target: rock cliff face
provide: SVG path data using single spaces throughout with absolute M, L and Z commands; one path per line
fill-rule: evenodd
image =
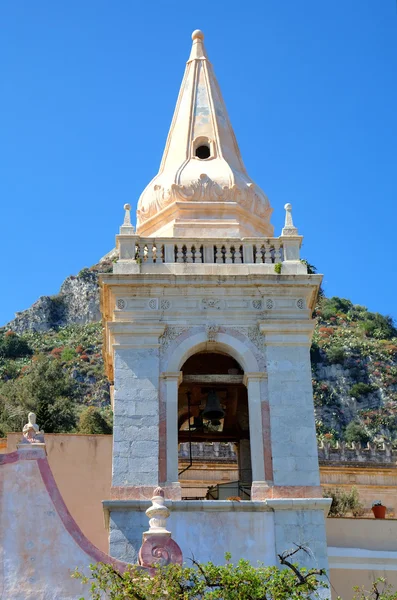
M 27 310 L 17 313 L 14 319 L 6 327 L 19 334 L 29 331 L 40 332 L 45 332 L 55 328 L 74 324 L 83 325 L 101 320 L 100 310 L 98 277 L 98 273 L 111 271 L 112 261 L 107 256 L 93 267 L 84 269 L 76 276 L 68 276 L 63 283 L 58 294 L 53 296 L 42 296 Z

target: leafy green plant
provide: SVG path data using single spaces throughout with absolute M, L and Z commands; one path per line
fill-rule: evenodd
M 78 428 L 79 433 L 92 435 L 95 434 L 112 434 L 112 428 L 105 419 L 97 408 L 93 406 L 90 406 L 81 413 L 79 421 Z
M 349 392 L 350 396 L 356 399 L 360 399 L 363 396 L 367 395 L 372 392 L 376 390 L 376 387 L 373 385 L 360 382 L 355 384 L 350 388 Z
M 22 357 L 31 356 L 33 353 L 32 349 L 24 338 L 21 337 L 12 331 L 7 331 L 0 336 L 0 357 L 7 358 L 18 358 Z
M 331 364 L 343 364 L 345 360 L 346 356 L 346 352 L 342 346 L 336 345 L 337 346 L 332 346 L 327 349 L 326 353 L 327 361 Z
M 211 563 L 199 563 L 193 559 L 191 567 L 172 564 L 164 567 L 155 567 L 150 575 L 141 567 L 132 565 L 122 574 L 118 572 L 110 565 L 99 563 L 91 566 L 91 578 L 86 577 L 76 570 L 72 576 L 81 580 L 86 584 L 90 584 L 90 597 L 94 600 L 102 600 L 104 591 L 108 600 L 163 600 L 167 598 L 174 600 L 258 600 L 264 599 L 293 600 L 318 597 L 328 585 L 320 578 L 325 572 L 318 569 L 306 569 L 291 562 L 292 557 L 301 550 L 308 552 L 305 547 L 299 546 L 295 549 L 278 555 L 280 562 L 284 569 L 274 566 L 267 567 L 259 563 L 256 567 L 242 558 L 236 565 L 230 562 L 230 554 L 226 555 L 227 564 L 218 566 Z
M 64 348 L 61 354 L 61 360 L 66 362 L 71 360 L 75 359 L 77 355 L 76 351 L 72 348 L 71 347 L 67 347 L 65 348 Z
M 347 425 L 344 436 L 346 442 L 350 443 L 354 442 L 359 443 L 363 445 L 367 444 L 370 440 L 370 436 L 364 428 L 360 423 L 355 421 L 352 421 Z
M 370 587 L 367 591 L 364 586 L 355 586 L 353 589 L 355 593 L 352 600 L 397 600 L 397 591 L 389 584 L 387 582 L 386 578 L 380 577 L 371 583 Z
M 359 495 L 356 487 L 352 487 L 350 491 L 345 491 L 338 489 L 325 489 L 323 492 L 323 497 L 330 498 L 332 499 L 330 510 L 328 516 L 331 517 L 343 517 L 350 513 L 355 517 L 360 516 L 364 513 L 364 508 L 359 499 Z
M 281 274 L 282 267 L 282 263 L 280 262 L 274 264 L 274 269 L 275 273 L 280 274 Z

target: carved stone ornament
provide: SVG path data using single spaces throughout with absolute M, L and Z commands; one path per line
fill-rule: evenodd
M 204 310 L 211 309 L 219 310 L 224 307 L 224 303 L 221 299 L 209 297 L 210 298 L 203 298 L 201 303 Z
M 156 566 L 166 566 L 170 564 L 177 564 L 181 565 L 183 561 L 183 557 L 182 552 L 179 546 L 172 538 L 159 535 L 155 535 L 149 537 L 144 540 L 139 551 L 138 559 L 139 565 L 148 568 Z
M 148 307 L 152 310 L 157 310 L 158 308 L 158 299 L 154 298 L 151 298 L 148 303 Z
M 207 338 L 209 342 L 215 342 L 216 340 L 216 336 L 220 329 L 218 325 L 212 324 L 208 324 L 206 327 L 206 332 Z
M 160 302 L 160 306 L 161 310 L 168 310 L 170 308 L 171 304 L 169 300 L 167 299 L 162 299 Z
M 139 552 L 139 564 L 146 567 L 159 566 L 165 566 L 172 563 L 177 564 L 182 564 L 182 553 L 180 548 L 176 542 L 171 539 L 171 534 L 166 528 L 166 521 L 170 514 L 169 510 L 165 505 L 164 491 L 161 487 L 157 487 L 154 491 L 151 501 L 152 505 L 146 510 L 146 514 L 149 518 L 149 530 L 143 534 L 143 542 Z
M 161 345 L 161 351 L 164 352 L 173 341 L 177 338 L 184 332 L 188 329 L 185 327 L 174 327 L 166 326 L 164 333 L 160 336 L 159 340 Z
M 197 180 L 193 180 L 189 185 L 184 185 L 172 184 L 169 188 L 165 188 L 157 184 L 153 186 L 153 192 L 150 198 L 150 203 L 147 202 L 147 196 L 145 196 L 145 207 L 139 200 L 137 214 L 137 221 L 138 225 L 144 222 L 171 204 L 177 201 L 218 202 L 235 202 L 258 217 L 269 221 L 272 211 L 269 201 L 264 193 L 256 187 L 254 183 L 250 183 L 242 185 L 222 186 L 215 182 L 207 175 L 202 173 Z
M 121 310 L 125 309 L 126 305 L 126 303 L 124 299 L 118 299 L 117 302 L 117 308 Z
M 274 308 L 274 301 L 271 299 L 267 299 L 266 302 L 266 309 L 270 310 Z
M 259 310 L 263 309 L 262 308 L 262 300 L 258 299 L 256 299 L 252 301 L 252 305 L 254 309 Z
M 28 423 L 24 425 L 22 432 L 23 434 L 23 442 L 32 444 L 37 443 L 44 443 L 44 431 L 40 431 L 39 427 L 36 423 L 36 414 L 31 411 L 28 415 Z
M 298 299 L 296 303 L 297 307 L 297 308 L 302 309 L 306 308 L 305 307 L 305 303 L 304 299 Z

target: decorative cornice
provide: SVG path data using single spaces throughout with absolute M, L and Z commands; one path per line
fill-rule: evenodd
M 149 187 L 139 201 L 137 212 L 137 222 L 138 226 L 168 206 L 177 201 L 188 202 L 234 202 L 259 218 L 269 221 L 272 211 L 268 198 L 253 182 L 242 185 L 222 186 L 203 173 L 196 180 L 192 180 L 190 184 L 186 185 L 171 184 L 168 189 L 158 184 L 154 184 L 151 195 Z

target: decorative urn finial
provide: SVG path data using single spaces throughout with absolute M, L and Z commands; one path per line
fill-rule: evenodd
M 139 564 L 145 567 L 164 566 L 170 564 L 182 564 L 183 559 L 182 552 L 179 546 L 171 537 L 171 533 L 166 528 L 166 521 L 170 514 L 169 509 L 164 505 L 165 499 L 164 490 L 160 487 L 156 487 L 151 500 L 152 504 L 146 511 L 146 514 L 149 518 L 149 530 L 143 533 L 143 542 L 139 552 Z

